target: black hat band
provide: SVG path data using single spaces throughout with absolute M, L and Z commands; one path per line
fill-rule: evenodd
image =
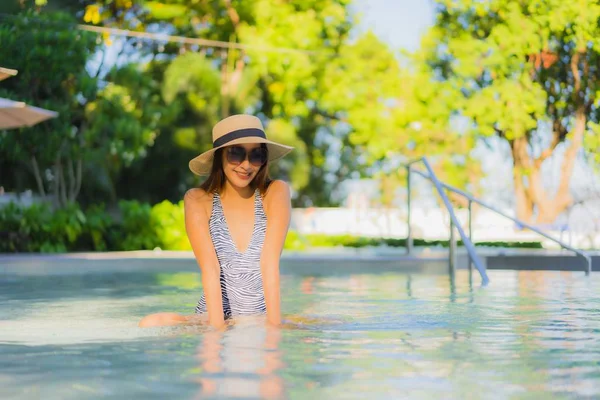
M 213 149 L 224 145 L 231 141 L 241 138 L 246 137 L 259 137 L 265 139 L 267 138 L 263 130 L 255 128 L 246 128 L 244 129 L 236 130 L 228 133 L 222 136 L 213 142 Z

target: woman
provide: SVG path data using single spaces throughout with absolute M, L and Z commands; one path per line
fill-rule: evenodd
M 213 148 L 190 160 L 189 167 L 196 175 L 209 175 L 200 188 L 189 190 L 184 197 L 186 231 L 202 273 L 204 292 L 195 310 L 200 319 L 207 317 L 210 325 L 216 328 L 224 326 L 226 319 L 236 316 L 266 314 L 268 323 L 278 326 L 281 322 L 279 278 L 279 260 L 289 225 L 291 210 L 289 186 L 282 181 L 268 179 L 268 164 L 286 155 L 293 148 L 267 140 L 261 121 L 256 117 L 248 115 L 235 115 L 218 122 L 213 129 Z M 173 325 L 193 321 L 198 318 L 171 313 L 160 313 L 147 316 L 139 322 L 140 327 Z

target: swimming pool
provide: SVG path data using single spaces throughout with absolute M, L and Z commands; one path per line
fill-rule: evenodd
M 406 273 L 370 268 L 361 273 L 359 268 L 328 268 L 327 261 L 310 270 L 283 264 L 282 308 L 289 316 L 303 316 L 305 321 L 292 328 L 267 330 L 255 317 L 240 321 L 224 332 L 214 332 L 202 327 L 139 329 L 135 325 L 144 314 L 161 311 L 189 313 L 197 302 L 201 286 L 200 275 L 187 263 L 179 264 L 165 260 L 161 267 L 144 268 L 144 262 L 125 260 L 110 262 L 110 268 L 89 268 L 85 261 L 75 270 L 32 266 L 21 272 L 0 271 L 0 398 L 82 399 L 103 397 L 124 398 L 370 398 L 470 398 L 475 399 L 600 397 L 600 275 L 565 272 L 489 271 L 492 284 L 484 288 L 469 284 L 468 271 L 459 271 L 453 286 L 446 274 Z

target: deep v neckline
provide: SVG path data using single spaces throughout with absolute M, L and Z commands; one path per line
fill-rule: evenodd
M 220 195 L 217 193 L 219 203 L 220 203 L 221 212 L 223 217 L 223 221 L 227 235 L 236 253 L 241 255 L 245 255 L 251 247 L 254 240 L 256 228 L 257 218 L 257 204 L 256 206 L 257 198 L 257 191 L 254 192 L 253 211 L 253 216 L 252 231 L 250 239 L 244 251 L 240 251 L 231 233 L 227 219 L 225 213 L 223 204 Z

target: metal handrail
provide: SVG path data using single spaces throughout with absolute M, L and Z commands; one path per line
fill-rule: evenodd
M 423 157 L 407 164 L 408 175 L 407 173 L 409 197 L 408 195 L 409 206 L 410 208 L 410 179 L 411 165 L 418 162 L 422 162 L 425 166 L 429 173 L 429 179 L 433 182 L 449 213 L 451 220 L 450 234 L 451 238 L 450 242 L 450 252 L 449 256 L 451 270 L 455 265 L 456 249 L 454 237 L 454 226 L 458 231 L 464 245 L 468 252 L 470 259 L 481 275 L 483 285 L 487 285 L 489 281 L 485 268 L 477 254 L 474 246 L 471 241 L 462 228 L 460 222 L 455 214 L 454 209 L 443 189 L 443 185 L 438 179 L 435 174 L 427 159 Z M 410 227 L 410 210 L 409 213 L 409 237 L 407 241 L 407 249 L 409 253 L 412 246 L 412 239 Z
M 587 264 L 585 272 L 588 276 L 592 270 L 592 260 L 590 255 L 583 251 L 575 248 L 564 242 L 551 236 L 543 231 L 527 223 L 509 215 L 459 189 L 439 181 L 435 176 L 426 158 L 411 161 L 407 166 L 408 175 L 410 176 L 410 172 L 413 172 L 425 178 L 430 180 L 435 184 L 436 181 L 444 188 L 462 196 L 469 200 L 469 225 L 471 225 L 471 204 L 475 203 L 496 213 L 552 241 L 567 250 L 574 252 L 575 254 L 584 258 Z M 411 165 L 422 160 L 426 167 L 428 173 L 411 168 Z M 468 230 L 471 234 L 471 229 Z

